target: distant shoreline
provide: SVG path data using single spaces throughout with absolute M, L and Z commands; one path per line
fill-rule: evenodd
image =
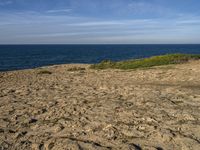
M 62 64 L 95 64 L 99 63 L 104 60 L 119 61 L 134 59 L 138 59 L 167 54 L 179 53 L 192 54 L 200 54 L 200 45 L 144 45 L 140 44 L 136 45 L 112 45 L 106 44 L 108 45 L 3 45 L 5 46 L 0 45 L 0 71 L 17 70 L 35 68 L 43 66 L 55 65 Z
M 156 66 L 160 66 L 174 64 L 186 63 L 191 60 L 200 60 L 200 55 L 184 54 L 168 54 L 170 55 L 165 55 L 155 56 L 148 58 L 136 59 L 132 59 L 123 61 L 113 62 L 109 60 L 105 60 L 99 63 L 95 64 L 89 64 L 77 63 L 61 64 L 57 64 L 44 66 L 32 68 L 24 69 L 13 70 L 1 71 L 0 72 L 16 71 L 34 69 L 39 69 L 48 68 L 67 65 L 81 65 L 90 66 L 90 68 L 97 69 L 132 69 L 143 68 L 147 68 Z

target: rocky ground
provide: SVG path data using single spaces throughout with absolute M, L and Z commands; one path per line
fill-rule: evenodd
M 88 65 L 64 65 L 47 67 L 21 71 L 5 72 L 0 73 L 0 150 L 12 150 L 16 149 L 25 150 L 91 150 L 122 150 L 200 150 L 200 61 L 194 61 L 186 64 L 158 67 L 151 69 L 147 69 L 131 71 L 115 70 L 91 70 Z M 74 69 L 75 66 L 82 68 Z

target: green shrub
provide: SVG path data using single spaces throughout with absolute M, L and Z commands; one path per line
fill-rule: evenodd
M 103 61 L 98 64 L 94 64 L 90 66 L 90 68 L 95 69 L 106 69 L 110 68 L 117 69 L 129 69 L 146 68 L 156 66 L 167 65 L 172 64 L 176 64 L 185 63 L 189 61 L 190 60 L 195 60 L 200 59 L 200 55 L 182 54 L 166 54 L 168 55 L 154 56 L 149 58 L 139 59 L 130 60 L 117 62 L 107 61 Z

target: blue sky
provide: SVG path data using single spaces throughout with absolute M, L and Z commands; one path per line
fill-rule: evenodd
M 94 43 L 102 44 L 113 43 L 122 44 L 165 43 L 200 43 L 200 0 L 0 0 L 0 44 L 96 44 Z

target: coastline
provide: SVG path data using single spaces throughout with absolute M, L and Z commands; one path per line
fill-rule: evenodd
M 0 70 L 14 70 L 18 69 L 18 70 L 38 67 L 55 64 L 81 63 L 94 64 L 101 62 L 103 60 L 121 61 L 125 60 L 134 59 L 146 58 L 159 55 L 180 53 L 185 54 L 199 54 L 200 45 L 194 44 L 196 45 L 186 44 L 177 44 L 179 45 L 169 44 L 162 45 L 156 44 L 151 45 L 145 44 L 137 45 L 125 45 L 127 44 L 121 45 L 111 45 L 107 44 L 103 45 L 40 45 L 34 44 L 36 45 L 0 45 Z
M 16 71 L 0 72 L 0 146 L 6 149 L 41 149 L 41 147 L 48 149 L 61 149 L 65 147 L 73 149 L 153 149 L 157 150 L 162 149 L 199 149 L 200 127 L 199 121 L 200 115 L 199 105 L 200 99 L 200 60 L 183 64 L 155 67 L 148 69 L 126 70 L 111 69 L 101 70 L 94 70 L 89 68 L 90 64 L 73 64 L 57 65 Z M 80 68 L 74 70 L 72 68 Z

